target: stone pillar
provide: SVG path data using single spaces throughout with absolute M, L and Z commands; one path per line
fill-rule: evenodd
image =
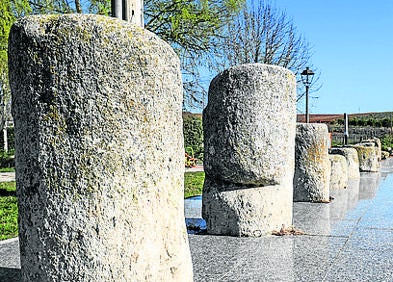
M 281 228 L 282 224 L 289 226 L 292 222 L 292 181 L 294 169 L 294 146 L 296 113 L 295 108 L 296 84 L 294 75 L 289 71 L 281 67 L 259 64 L 247 64 L 228 69 L 214 78 L 210 85 L 208 104 L 203 114 L 204 132 L 204 146 L 205 150 L 204 165 L 206 176 L 203 193 L 203 217 L 206 221 L 208 233 L 238 236 L 260 236 Z
M 360 145 L 353 145 L 352 147 L 356 149 L 358 155 L 359 163 L 359 168 L 360 172 L 378 172 L 380 169 L 380 164 L 379 149 L 373 145 L 371 144 L 364 144 Z
M 379 138 L 374 137 L 367 140 L 364 140 L 362 141 L 358 144 L 357 145 L 369 147 L 375 147 L 377 156 L 379 161 L 382 159 L 382 146 L 381 142 Z
M 16 140 L 16 166 L 22 275 L 23 281 L 192 281 L 192 267 L 184 221 L 183 174 L 184 170 L 182 128 L 182 87 L 179 60 L 169 45 L 147 31 L 114 18 L 90 15 L 47 15 L 28 17 L 20 20 L 12 28 L 10 35 L 9 62 Z
M 336 154 L 332 154 L 328 156 L 331 163 L 330 187 L 330 189 L 343 189 L 347 187 L 348 185 L 348 166 L 346 160 L 344 156 Z
M 294 191 L 294 201 L 329 202 L 329 188 L 331 167 L 328 155 L 328 130 L 326 124 L 306 123 L 298 123 L 296 129 L 296 155 L 295 162 Z
M 359 160 L 358 155 L 356 149 L 349 147 L 338 147 L 330 149 L 329 153 L 332 154 L 336 154 L 344 156 L 346 158 L 348 169 L 348 179 L 356 179 L 360 178 L 359 164 Z
M 359 168 L 361 172 L 378 172 L 380 169 L 380 162 L 382 158 L 381 143 L 380 139 L 376 138 L 371 139 L 362 141 L 362 142 L 351 147 L 356 149 L 358 154 L 359 162 Z

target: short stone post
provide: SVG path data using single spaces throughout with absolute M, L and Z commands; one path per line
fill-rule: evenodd
M 326 124 L 306 123 L 298 123 L 296 129 L 296 157 L 295 162 L 294 191 L 294 201 L 327 202 L 329 201 L 329 188 L 331 168 L 328 153 L 328 130 Z
M 360 177 L 359 164 L 359 160 L 358 155 L 356 149 L 355 149 L 351 147 L 334 147 L 336 148 L 331 148 L 329 152 L 331 154 L 336 154 L 344 156 L 346 158 L 348 169 L 348 179 L 359 179 Z
M 182 129 L 182 87 L 179 60 L 169 45 L 147 31 L 114 18 L 89 15 L 49 15 L 27 17 L 17 22 L 12 28 L 10 36 L 9 62 L 16 140 L 16 166 L 22 275 L 23 281 L 192 281 L 192 266 L 184 220 L 183 202 L 183 173 L 184 169 Z
M 369 139 L 361 141 L 358 145 L 369 147 L 375 147 L 379 162 L 382 158 L 382 147 L 381 140 L 378 138 L 374 137 Z
M 352 147 L 357 151 L 359 162 L 359 168 L 360 172 L 377 172 L 380 170 L 380 166 L 379 149 L 372 144 L 361 144 L 357 145 L 353 145 Z
M 329 159 L 331 163 L 330 187 L 330 189 L 343 189 L 347 187 L 348 185 L 348 166 L 345 157 L 341 155 L 335 154 L 329 154 Z
M 286 69 L 280 67 L 260 64 L 247 64 L 228 69 L 214 78 L 210 85 L 208 105 L 203 114 L 204 132 L 204 146 L 205 150 L 204 165 L 206 176 L 203 193 L 203 218 L 207 221 L 207 233 L 237 236 L 260 236 L 281 228 L 283 224 L 289 226 L 292 222 L 292 181 L 294 169 L 294 146 L 296 113 L 295 107 L 296 84 L 294 75 Z
M 373 138 L 371 139 L 362 141 L 362 142 L 351 147 L 356 149 L 358 154 L 359 162 L 359 168 L 361 172 L 378 172 L 380 169 L 380 162 L 382 158 L 381 141 L 377 138 Z

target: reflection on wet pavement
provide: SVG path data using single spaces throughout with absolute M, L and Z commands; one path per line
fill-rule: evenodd
M 334 198 L 331 203 L 294 203 L 293 207 L 294 219 L 294 226 L 304 231 L 307 235 L 299 236 L 286 236 L 282 237 L 268 236 L 257 238 L 238 238 L 223 236 L 199 235 L 189 235 L 190 245 L 193 260 L 195 281 L 393 281 L 393 159 L 388 159 L 382 163 L 381 173 L 361 173 L 361 180 L 351 180 L 347 188 L 339 190 L 332 190 L 331 194 Z M 201 197 L 185 201 L 186 208 L 185 215 L 193 220 L 193 224 L 202 223 L 201 214 Z

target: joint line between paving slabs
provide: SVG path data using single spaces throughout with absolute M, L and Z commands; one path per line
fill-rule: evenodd
M 337 253 L 332 262 L 329 266 L 324 276 L 322 281 L 327 281 L 326 279 L 332 268 L 335 264 L 341 254 L 347 245 L 347 244 L 352 237 L 356 229 L 358 229 L 359 222 L 361 221 L 363 214 L 356 222 L 355 226 L 354 227 L 348 237 L 344 236 L 343 237 L 343 238 L 347 238 L 342 246 Z M 330 236 L 333 237 L 335 236 Z

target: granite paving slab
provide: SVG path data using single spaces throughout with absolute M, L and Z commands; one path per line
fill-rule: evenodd
M 290 236 L 267 236 L 259 238 L 242 238 L 223 236 L 197 235 L 189 234 L 189 240 L 193 263 L 195 281 L 345 281 L 393 281 L 393 158 L 382 163 L 381 173 L 363 173 L 358 184 L 351 184 L 344 190 L 330 192 L 335 199 L 329 203 L 297 203 L 293 205 L 295 227 L 304 231 L 306 235 Z M 18 239 L 0 242 L 0 281 L 20 281 Z M 201 197 L 185 200 L 185 211 L 186 221 L 203 227 L 204 222 L 201 216 Z
M 347 188 L 343 190 L 332 190 L 331 195 L 335 198 L 329 203 L 294 203 L 293 207 L 294 217 L 294 226 L 304 231 L 306 235 L 277 237 L 269 236 L 258 238 L 238 238 L 221 236 L 201 235 L 189 235 L 194 268 L 194 281 L 393 281 L 393 159 L 382 162 L 381 173 L 361 173 L 360 181 L 351 180 Z M 193 216 L 198 215 L 198 201 L 193 201 Z

